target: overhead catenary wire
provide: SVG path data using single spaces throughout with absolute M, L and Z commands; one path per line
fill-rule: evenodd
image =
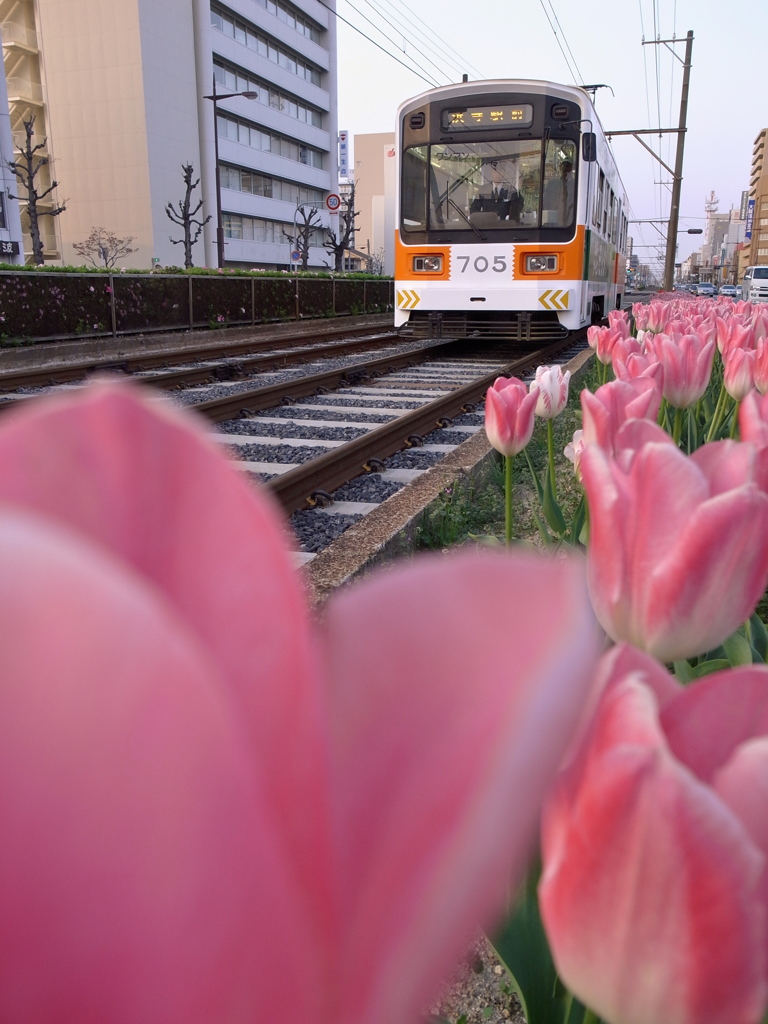
M 391 43 L 397 46 L 397 40 L 390 37 L 387 33 L 362 11 L 355 7 L 352 0 L 347 0 L 350 7 L 372 26 Z M 398 35 L 402 37 L 402 31 L 385 16 L 380 7 L 372 3 L 371 0 L 361 0 L 369 7 Z M 451 76 L 447 74 L 444 68 L 437 65 L 426 53 L 422 53 L 421 56 L 423 60 L 434 68 L 438 75 L 450 82 Z M 427 74 L 433 74 L 421 65 L 415 64 L 419 67 Z
M 561 25 L 553 4 L 553 0 L 547 0 L 558 28 L 561 36 L 571 58 L 573 66 L 577 73 L 577 81 L 584 82 L 584 77 L 578 65 L 572 50 L 569 44 L 564 31 Z
M 539 0 L 542 9 L 555 37 L 558 46 L 562 54 L 574 84 L 577 84 L 580 77 L 578 70 L 571 66 L 569 58 L 560 41 L 560 38 L 545 5 L 545 0 Z
M 439 42 L 443 46 L 438 46 L 438 50 L 440 50 L 447 55 L 447 51 L 452 52 L 458 60 L 457 64 L 454 60 L 454 65 L 461 70 L 466 71 L 471 71 L 481 79 L 489 77 L 467 60 L 434 30 L 434 27 L 430 25 L 415 12 L 406 7 L 405 0 L 395 0 L 411 18 L 412 17 L 428 30 L 431 36 Z M 393 6 L 392 0 L 383 0 L 391 7 Z
M 430 35 L 423 30 L 411 19 L 413 12 L 398 8 L 391 0 L 378 0 L 377 4 L 369 0 L 363 0 L 384 20 L 397 32 L 422 51 L 422 56 L 434 66 L 436 62 L 426 55 L 430 52 L 442 66 L 442 72 L 449 81 L 455 81 L 457 76 L 469 70 L 473 71 L 479 78 L 483 77 L 482 73 L 450 46 L 438 36 L 432 30 Z
M 391 53 L 384 47 L 374 40 L 369 37 L 364 31 L 344 17 L 331 7 L 323 0 L 317 0 L 318 3 L 327 10 L 339 20 L 343 22 L 373 45 L 398 63 L 407 70 L 426 82 L 430 86 L 435 87 L 437 83 L 406 63 L 398 57 Z

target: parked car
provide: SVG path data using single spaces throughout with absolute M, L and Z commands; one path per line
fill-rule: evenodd
M 740 285 L 736 285 L 735 288 L 736 292 L 736 296 L 735 297 L 737 300 L 742 298 L 743 292 L 742 286 Z
M 729 284 L 723 284 L 719 289 L 719 295 L 726 297 L 735 298 L 737 297 L 737 290 L 735 285 Z
M 708 282 L 700 282 L 696 288 L 696 294 L 699 296 L 712 297 L 717 293 L 714 285 Z

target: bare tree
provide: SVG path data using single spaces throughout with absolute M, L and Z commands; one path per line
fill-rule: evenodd
M 94 267 L 104 266 L 108 268 L 114 268 L 119 259 L 138 251 L 137 247 L 133 249 L 130 244 L 135 240 L 135 236 L 118 237 L 113 233 L 101 227 L 93 227 L 86 241 L 73 243 L 73 249 Z
M 40 183 L 38 175 L 42 168 L 49 164 L 49 157 L 35 155 L 46 147 L 46 137 L 40 143 L 33 145 L 35 116 L 33 115 L 27 120 L 22 120 L 25 131 L 25 145 L 18 160 L 6 162 L 27 195 L 10 196 L 28 204 L 26 210 L 28 216 L 34 264 L 40 265 L 44 264 L 43 244 L 40 234 L 39 220 L 41 216 L 58 216 L 66 210 L 66 203 L 48 209 L 40 209 L 40 203 L 58 187 L 58 181 L 52 180 L 47 188 L 39 189 Z
M 367 257 L 367 270 L 371 275 L 384 276 L 385 260 L 385 250 L 382 246 L 378 251 L 372 254 Z
M 302 205 L 297 208 L 296 236 L 283 231 L 283 236 L 290 241 L 292 247 L 299 251 L 301 259 L 301 270 L 306 271 L 308 267 L 309 250 L 314 230 L 320 226 L 320 217 L 316 208 L 310 206 Z
M 183 227 L 184 238 L 176 240 L 169 236 L 172 244 L 183 244 L 185 260 L 184 266 L 188 269 L 194 266 L 192 259 L 192 248 L 199 237 L 205 224 L 212 219 L 210 215 L 203 220 L 194 217 L 203 206 L 203 199 L 199 200 L 193 209 L 191 205 L 192 201 L 191 196 L 193 191 L 199 183 L 200 179 L 192 180 L 194 171 L 193 164 L 182 164 L 183 178 L 185 185 L 185 195 L 183 200 L 178 201 L 178 214 L 170 201 L 166 207 L 166 214 L 175 223 Z
M 339 223 L 338 232 L 327 227 L 325 248 L 329 255 L 333 256 L 335 261 L 334 269 L 337 273 L 343 270 L 344 253 L 354 244 L 355 219 L 360 213 L 354 209 L 356 184 L 354 181 L 347 196 L 342 199 L 342 205 L 339 211 Z

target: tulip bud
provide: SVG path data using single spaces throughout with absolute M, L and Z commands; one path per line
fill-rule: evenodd
M 529 442 L 533 433 L 535 408 L 539 395 L 539 389 L 533 385 L 530 392 L 524 382 L 518 379 L 500 377 L 486 393 L 485 408 L 485 429 L 490 444 L 505 457 L 514 456 L 524 449 Z
M 535 414 L 541 418 L 547 420 L 553 419 L 560 414 L 567 404 L 570 375 L 570 371 L 563 372 L 560 366 L 539 366 L 536 371 L 535 383 L 530 387 L 538 389 L 538 400 L 536 405 Z

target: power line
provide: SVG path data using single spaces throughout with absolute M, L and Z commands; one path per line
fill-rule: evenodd
M 355 11 L 378 31 L 389 42 L 397 46 L 397 41 L 389 36 L 365 14 L 362 11 L 355 7 L 351 0 L 346 0 Z M 398 35 L 403 35 L 398 30 L 397 26 L 387 19 L 379 8 L 373 5 L 370 0 L 361 0 L 365 3 Z M 440 67 L 425 54 L 423 54 L 423 59 L 434 68 L 438 75 L 445 77 L 450 81 L 450 76 Z M 426 74 L 433 74 L 425 68 L 414 61 L 419 68 Z M 404 36 L 402 41 L 406 42 Z M 405 48 L 403 45 L 403 50 L 405 53 Z
M 409 71 L 424 81 L 429 85 L 433 87 L 437 84 L 423 75 L 391 53 L 370 37 L 358 27 L 349 21 L 332 8 L 323 0 L 317 0 L 321 5 L 338 19 L 342 21 L 372 44 Z
M 555 37 L 556 41 L 566 63 L 568 70 L 572 77 L 574 84 L 578 83 L 578 80 L 581 76 L 574 69 L 571 65 L 568 57 L 561 43 L 556 29 L 548 13 L 543 0 L 539 0 L 540 4 Z
M 413 32 L 421 37 L 424 46 L 439 59 L 443 59 L 460 74 L 469 70 L 480 78 L 484 78 L 483 74 L 476 68 L 457 50 L 443 39 L 413 11 L 403 6 L 402 12 L 389 0 L 383 0 L 397 19 L 397 24 L 407 32 Z M 427 32 L 413 25 L 414 19 L 423 25 Z M 399 19 L 400 15 L 406 19 L 406 26 Z
M 552 0 L 548 0 L 549 5 L 566 47 L 571 57 L 574 66 L 578 74 L 578 81 L 584 82 L 584 77 L 581 72 L 565 35 L 554 8 Z

